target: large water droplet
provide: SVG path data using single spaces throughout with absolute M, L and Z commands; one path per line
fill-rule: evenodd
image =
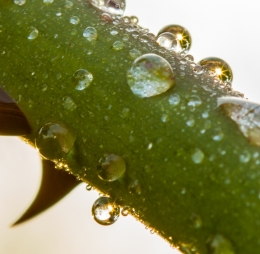
M 73 76 L 73 82 L 75 86 L 75 89 L 79 90 L 83 90 L 89 86 L 93 79 L 93 75 L 91 73 L 84 69 L 80 69 L 76 71 Z
M 101 10 L 105 12 L 107 12 L 114 15 L 123 15 L 125 8 L 125 0 L 89 0 L 92 5 Z
M 88 41 L 93 42 L 97 40 L 97 36 L 98 36 L 97 30 L 93 27 L 88 27 L 83 31 L 83 35 Z
M 34 27 L 29 27 L 27 30 L 29 34 L 27 38 L 30 40 L 33 40 L 37 38 L 39 33 L 37 29 Z
M 14 3 L 17 5 L 21 6 L 25 4 L 26 2 L 26 0 L 14 0 Z
M 95 221 L 102 225 L 110 225 L 116 222 L 118 219 L 120 215 L 120 210 L 119 206 L 116 205 L 111 198 L 107 197 L 99 197 L 94 203 L 92 207 L 92 214 Z
M 131 68 L 127 73 L 127 81 L 133 93 L 138 96 L 143 98 L 145 97 L 149 97 L 161 94 L 165 92 L 175 84 L 175 80 L 173 72 L 171 67 L 168 61 L 161 57 L 155 54 L 146 54 L 137 58 L 134 62 Z
M 60 124 L 54 123 L 47 123 L 40 129 L 36 138 L 35 143 L 36 141 L 36 146 L 42 156 L 50 160 L 55 160 L 64 158 L 69 152 L 72 148 L 76 139 L 76 136 L 64 126 Z
M 202 162 L 204 158 L 204 153 L 198 148 L 196 148 L 193 153 L 192 155 L 192 159 L 195 164 L 199 164 L 202 163 Z
M 178 52 L 182 52 L 183 50 L 186 54 L 188 52 L 191 46 L 191 42 L 192 42 L 191 36 L 187 29 L 179 25 L 168 25 L 159 31 L 158 35 L 159 35 L 166 32 L 172 33 L 179 43 L 177 47 L 173 50 L 175 50 Z
M 109 181 L 109 182 L 114 181 L 122 177 L 125 172 L 126 168 L 125 162 L 123 158 L 117 155 L 113 154 L 110 154 L 100 160 L 100 164 L 98 166 L 98 175 L 102 180 Z
M 234 250 L 233 246 L 230 241 L 223 236 L 219 234 L 216 235 L 210 239 L 208 244 L 209 252 L 211 254 L 235 254 L 235 250 Z
M 225 82 L 231 82 L 233 78 L 232 70 L 231 69 L 229 65 L 223 60 L 219 58 L 213 57 L 207 57 L 209 58 L 202 59 L 199 63 L 209 74 L 210 75 L 218 78 L 220 81 Z
M 157 40 L 157 42 L 160 46 L 170 50 L 176 50 L 178 46 L 178 42 L 179 43 L 173 34 L 168 32 L 164 32 L 166 33 L 159 34 L 159 37 L 158 35 L 156 42 Z

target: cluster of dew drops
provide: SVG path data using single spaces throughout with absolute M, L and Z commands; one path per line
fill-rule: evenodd
M 133 93 L 140 98 L 155 96 L 163 93 L 175 85 L 175 78 L 171 64 L 165 59 L 159 55 L 150 53 L 141 55 L 139 51 L 133 49 L 130 53 L 135 59 L 131 67 L 127 72 L 127 81 Z M 190 63 L 195 74 L 199 75 L 206 72 L 211 76 L 216 78 L 227 86 L 231 86 L 233 75 L 230 66 L 223 60 L 219 58 L 213 57 L 203 59 L 196 64 L 192 55 L 187 54 L 191 46 L 191 36 L 187 29 L 179 25 L 169 25 L 160 30 L 156 38 L 145 29 L 147 33 L 145 36 L 152 38 L 162 47 L 181 56 L 183 63 Z M 68 171 L 68 166 L 63 160 L 68 154 L 72 150 L 76 137 L 67 127 L 60 123 L 55 123 L 51 122 L 46 124 L 41 128 L 35 141 L 36 146 L 42 156 L 47 159 L 54 161 L 57 168 L 64 168 Z M 137 37 L 134 27 L 139 27 L 137 17 L 123 17 L 125 6 L 125 0 L 88 0 L 91 5 L 103 11 L 101 16 L 103 20 L 119 24 L 121 21 L 132 24 L 127 28 L 132 35 Z M 94 203 L 92 209 L 92 214 L 95 221 L 102 225 L 110 225 L 114 223 L 118 220 L 120 214 L 120 207 L 113 199 L 108 196 L 100 196 Z M 126 165 L 124 160 L 121 156 L 113 154 L 108 154 L 101 159 L 97 170 L 99 178 L 105 181 L 110 182 L 120 179 L 124 174 L 126 169 Z M 87 70 L 83 69 L 79 69 L 74 73 L 73 78 L 75 89 L 80 91 L 85 89 L 90 86 L 94 76 Z M 224 246 L 231 252 L 228 253 L 235 253 L 232 246 L 228 240 L 221 235 L 217 235 L 211 239 L 209 244 L 211 249 L 216 252 Z M 88 27 L 83 31 L 83 35 L 87 40 L 92 42 L 96 40 L 98 36 L 97 31 L 94 27 Z M 74 110 L 77 106 L 70 97 L 66 97 L 63 104 L 64 108 L 70 110 Z M 39 31 L 34 27 L 28 27 L 28 40 L 34 40 L 38 37 Z M 204 155 L 200 151 L 196 151 L 192 158 L 195 163 L 200 163 Z M 142 193 L 137 180 L 135 180 L 129 186 L 138 194 Z M 134 213 L 132 209 L 128 206 L 124 206 L 121 210 L 123 216 Z M 112 46 L 116 50 L 121 50 L 124 46 L 123 42 L 118 41 Z M 76 16 L 72 16 L 69 21 L 73 25 L 77 25 L 81 20 Z M 202 223 L 200 217 L 196 215 L 194 224 L 196 228 L 200 227 Z M 21 6 L 25 4 L 27 0 L 14 0 L 15 4 Z M 177 95 L 172 98 L 172 103 L 178 103 L 179 99 Z M 51 4 L 55 0 L 42 0 L 46 4 Z M 74 3 L 67 0 L 68 7 L 72 7 Z M 92 186 L 87 184 L 86 189 L 91 190 Z M 118 32 L 115 29 L 111 34 Z M 51 153 L 49 147 L 53 147 Z M 188 247 L 182 246 L 184 249 Z

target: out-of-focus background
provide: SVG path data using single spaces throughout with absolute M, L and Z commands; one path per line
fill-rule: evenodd
M 145 229 L 143 225 L 130 216 L 120 218 L 114 225 L 105 227 L 97 224 L 91 217 L 91 208 L 99 193 L 86 191 L 84 183 L 79 186 L 54 207 L 32 220 L 14 228 L 9 227 L 23 212 L 31 202 L 36 194 L 39 186 L 41 175 L 41 166 L 39 157 L 36 151 L 15 137 L 0 137 L 0 248 L 0 253 L 7 254 L 84 254 L 88 253 L 101 254 L 106 253 L 121 254 L 144 253 L 155 254 L 159 253 L 170 254 L 177 254 L 164 240 Z M 164 26 L 170 24 L 179 24 L 185 27 L 190 31 L 193 41 L 190 53 L 194 56 L 196 62 L 208 56 L 215 56 L 223 59 L 228 62 L 232 69 L 234 76 L 233 87 L 242 92 L 251 100 L 260 101 L 259 90 L 259 66 L 260 52 L 258 48 L 260 44 L 260 19 L 259 12 L 260 2 L 255 0 L 248 1 L 242 0 L 238 1 L 232 0 L 199 0 L 195 1 L 189 0 L 176 1 L 170 0 L 151 1 L 147 0 L 127 0 L 125 15 L 134 15 L 139 17 L 140 24 L 156 34 Z

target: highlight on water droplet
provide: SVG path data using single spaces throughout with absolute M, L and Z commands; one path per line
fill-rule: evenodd
M 75 110 L 77 107 L 76 103 L 74 101 L 71 97 L 67 96 L 63 98 L 63 105 L 64 109 L 71 111 Z
M 99 197 L 94 203 L 92 207 L 92 213 L 94 220 L 100 224 L 101 225 L 110 225 L 116 222 L 118 219 L 120 215 L 120 207 L 116 205 L 110 197 Z
M 88 27 L 83 31 L 83 35 L 89 42 L 93 42 L 97 40 L 98 35 L 97 30 L 93 27 Z
M 170 50 L 177 50 L 178 45 L 180 48 L 179 42 L 173 34 L 169 32 L 165 32 L 160 34 L 159 34 L 156 41 L 160 46 Z
M 202 163 L 202 162 L 204 158 L 204 154 L 201 149 L 197 148 L 196 148 L 193 153 L 191 157 L 192 157 L 192 159 L 195 164 L 199 164 Z
M 126 216 L 129 215 L 130 211 L 131 210 L 129 206 L 124 206 L 122 210 L 121 211 L 122 216 Z
M 39 130 L 37 137 L 36 135 L 35 143 L 38 150 L 43 157 L 46 158 L 50 160 L 55 160 L 65 158 L 72 148 L 76 139 L 76 137 L 68 128 L 61 124 L 51 122 L 46 124 Z
M 17 5 L 21 6 L 25 4 L 26 2 L 26 0 L 14 0 L 14 3 Z
M 177 52 L 182 52 L 187 53 L 189 50 L 191 46 L 192 41 L 191 36 L 187 29 L 179 25 L 173 24 L 174 25 L 169 25 L 163 28 L 159 31 L 158 36 L 161 34 L 166 32 L 169 33 L 173 34 L 177 41 L 179 42 L 174 50 Z
M 126 168 L 125 160 L 120 156 L 118 155 L 113 154 L 109 154 L 109 155 L 104 156 L 106 157 L 100 159 L 98 167 L 97 166 L 98 174 L 99 178 L 103 180 L 111 182 L 117 180 L 121 177 L 122 177 L 125 172 Z
M 84 69 L 80 69 L 76 71 L 73 76 L 73 84 L 75 85 L 75 89 L 80 91 L 85 89 L 85 88 L 89 87 L 89 86 L 93 80 L 93 75 L 88 71 Z
M 89 191 L 90 191 L 94 188 L 89 184 L 86 185 L 86 190 Z
M 225 82 L 232 82 L 233 78 L 233 74 L 230 66 L 223 60 L 219 58 L 213 57 L 209 57 L 201 60 L 198 64 L 204 68 L 209 74 L 210 75 L 215 77 L 219 79 L 220 81 Z
M 125 6 L 125 0 L 89 0 L 90 4 L 91 4 L 95 7 L 105 12 L 107 12 L 114 15 L 122 15 L 124 14 Z
M 211 254 L 235 254 L 235 252 L 234 248 L 232 244 L 228 239 L 223 236 L 219 234 L 218 234 L 214 236 L 209 238 L 208 242 L 208 246 L 209 252 Z
M 33 40 L 37 38 L 39 33 L 37 29 L 34 27 L 29 27 L 27 30 L 29 34 L 27 37 L 29 40 Z
M 80 21 L 80 19 L 76 16 L 72 16 L 70 19 L 70 23 L 74 25 L 77 25 Z
M 163 93 L 175 85 L 175 79 L 172 68 L 167 60 L 158 55 L 154 54 L 146 54 L 137 58 L 132 65 L 131 69 L 127 73 L 127 81 L 133 93 L 139 97 L 143 98 L 158 95 Z

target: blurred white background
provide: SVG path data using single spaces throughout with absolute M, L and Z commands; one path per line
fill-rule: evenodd
M 91 207 L 98 195 L 93 191 L 89 192 L 85 190 L 85 185 L 81 184 L 73 192 L 54 207 L 32 220 L 14 228 L 10 228 L 11 224 L 19 217 L 34 198 L 39 186 L 41 174 L 40 160 L 35 150 L 23 143 L 18 138 L 0 137 L 0 202 L 1 206 L 0 213 L 0 253 L 7 254 L 84 254 L 88 253 L 101 254 L 106 253 L 121 254 L 144 253 L 155 254 L 159 253 L 170 254 L 176 253 L 170 246 L 159 237 L 151 234 L 142 225 L 129 216 L 120 218 L 114 225 L 106 227 L 97 224 L 91 217 Z M 234 76 L 233 87 L 242 92 L 251 100 L 259 101 L 258 62 L 260 58 L 260 28 L 259 1 L 211 0 L 183 1 L 167 0 L 154 1 L 146 0 L 128 0 L 125 15 L 134 15 L 139 17 L 140 24 L 144 27 L 148 28 L 155 34 L 164 26 L 172 23 L 181 25 L 187 28 L 192 35 L 193 43 L 190 53 L 194 56 L 196 62 L 208 56 L 214 56 L 224 59 L 231 66 Z

